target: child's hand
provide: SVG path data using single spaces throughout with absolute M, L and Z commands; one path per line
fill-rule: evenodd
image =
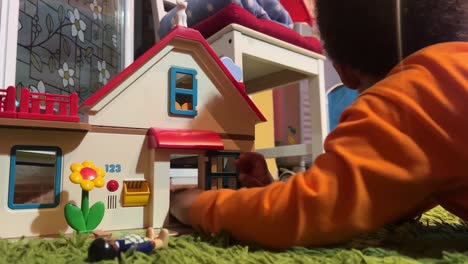
M 249 188 L 254 187 L 263 187 L 273 182 L 273 179 L 268 170 L 265 158 L 260 153 L 249 152 L 241 155 L 236 161 L 236 166 L 240 168 L 239 180 L 244 186 Z M 190 208 L 195 200 L 202 192 L 202 190 L 196 189 L 187 189 L 183 190 L 171 190 L 171 201 L 170 212 L 180 223 L 187 225 L 191 225 L 190 214 Z
M 257 187 L 262 187 L 270 184 L 274 181 L 268 169 L 266 161 L 263 155 L 259 153 L 252 152 L 248 152 L 241 155 L 236 161 L 236 165 L 240 170 L 239 176 L 239 180 L 244 186 L 248 188 Z
M 187 189 L 183 190 L 174 191 L 171 196 L 170 214 L 176 218 L 180 223 L 187 225 L 191 225 L 190 214 L 190 210 L 191 206 L 195 200 L 198 196 L 198 195 L 202 193 L 202 190 L 196 189 Z

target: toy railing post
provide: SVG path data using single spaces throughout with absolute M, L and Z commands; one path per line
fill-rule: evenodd
M 25 88 L 22 88 L 21 92 L 20 103 L 20 107 L 19 112 L 24 113 L 28 113 L 29 103 L 29 93 L 30 93 L 29 89 Z
M 67 107 L 69 103 L 70 102 L 63 100 L 58 101 L 59 105 L 58 115 L 67 115 Z
M 40 113 L 40 104 L 41 98 L 36 97 L 32 97 L 30 98 L 31 102 L 31 113 Z
M 70 96 L 70 104 L 69 108 L 70 110 L 69 115 L 72 116 L 76 116 L 78 113 L 78 97 L 77 93 L 72 93 Z
M 6 101 L 4 107 L 5 107 L 4 110 L 6 112 L 17 112 L 15 111 L 16 105 L 16 89 L 14 86 L 10 86 L 7 88 Z
M 46 106 L 45 113 L 48 114 L 53 114 L 54 112 L 54 103 L 55 101 L 53 97 L 48 95 L 46 95 Z

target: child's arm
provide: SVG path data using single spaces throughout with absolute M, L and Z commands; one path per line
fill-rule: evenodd
M 423 131 L 418 126 L 426 121 L 416 120 L 414 115 L 378 96 L 366 94 L 360 97 L 342 116 L 342 123 L 330 134 L 325 143 L 326 153 L 318 157 L 313 165 L 308 171 L 293 176 L 287 183 L 277 182 L 267 187 L 261 188 L 242 189 L 238 191 L 226 190 L 204 192 L 196 199 L 191 208 L 191 223 L 209 232 L 229 231 L 235 238 L 246 241 L 254 241 L 269 247 L 282 248 L 298 245 L 323 245 L 345 241 L 360 233 L 367 232 L 406 216 L 428 203 L 428 199 L 446 179 L 431 176 L 439 171 L 438 163 L 446 161 L 433 160 L 430 151 L 437 151 L 437 142 L 433 142 L 429 133 L 430 127 Z M 400 131 L 403 126 L 409 131 Z

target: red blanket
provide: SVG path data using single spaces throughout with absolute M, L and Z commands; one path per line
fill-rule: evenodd
M 319 40 L 313 37 L 304 37 L 292 29 L 286 27 L 274 21 L 262 19 L 258 19 L 253 15 L 238 5 L 234 4 L 230 4 L 213 15 L 193 26 L 193 28 L 198 30 L 206 38 L 208 38 L 226 26 L 233 23 L 238 24 L 263 33 L 270 36 L 298 46 L 314 52 L 321 53 L 323 52 L 322 46 Z

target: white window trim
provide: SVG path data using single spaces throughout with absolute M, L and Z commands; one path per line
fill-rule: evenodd
M 19 8 L 19 0 L 1 0 L 0 35 L 0 88 L 5 88 L 10 85 L 15 86 L 16 68 L 17 42 L 18 36 Z
M 0 88 L 4 88 L 16 85 L 16 68 L 17 46 L 18 33 L 19 11 L 19 0 L 0 0 Z M 126 1 L 122 1 L 124 4 L 125 19 L 123 27 L 124 49 L 124 67 L 126 67 L 133 62 L 134 52 L 134 38 L 133 34 L 134 30 L 134 0 Z
M 134 28 L 134 13 L 135 9 L 133 0 L 124 0 L 125 8 L 124 6 L 125 14 L 125 19 L 123 29 L 124 29 L 123 34 L 124 39 L 125 37 L 124 46 L 124 68 L 130 65 L 134 60 L 134 34 L 133 36 Z

